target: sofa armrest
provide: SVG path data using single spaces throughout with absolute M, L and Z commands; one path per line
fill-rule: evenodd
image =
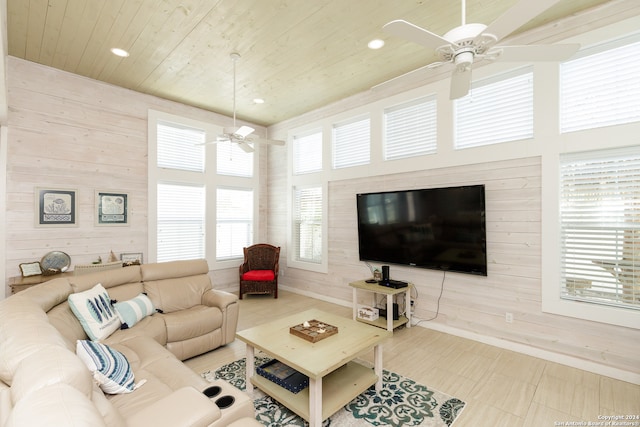
M 220 308 L 223 311 L 225 311 L 229 305 L 238 302 L 238 297 L 234 294 L 228 292 L 212 289 L 202 294 L 202 304 L 207 306 L 216 307 Z
M 212 289 L 203 294 L 202 299 L 202 304 L 213 307 L 217 307 L 221 310 L 223 318 L 222 331 L 222 341 L 221 345 L 225 345 L 234 341 L 237 328 L 239 312 L 238 296 L 228 292 Z
M 141 426 L 142 427 L 152 426 L 157 427 L 193 427 L 208 426 L 221 417 L 221 411 L 210 399 L 203 394 L 192 387 L 183 387 L 145 407 L 127 418 L 127 425 L 131 427 Z

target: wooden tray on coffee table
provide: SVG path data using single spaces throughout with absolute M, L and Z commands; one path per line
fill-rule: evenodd
M 314 343 L 338 333 L 338 327 L 314 319 L 294 326 L 290 327 L 290 333 L 308 341 Z M 305 326 L 305 323 L 308 323 L 309 326 Z

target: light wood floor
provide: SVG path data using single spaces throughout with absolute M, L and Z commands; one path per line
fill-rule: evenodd
M 598 415 L 640 415 L 640 386 L 466 339 L 419 327 L 396 329 L 393 338 L 384 344 L 384 367 L 430 387 L 463 400 L 468 403 L 453 427 L 503 426 L 514 427 L 518 426 L 533 427 L 557 426 L 568 421 L 598 422 Z M 352 309 L 280 290 L 278 299 L 263 295 L 247 295 L 240 303 L 239 330 L 263 323 L 272 319 L 308 309 L 316 308 L 351 318 Z M 198 373 L 210 370 L 245 356 L 245 344 L 237 340 L 231 344 L 185 362 L 192 369 Z M 373 363 L 372 354 L 363 354 L 362 358 Z

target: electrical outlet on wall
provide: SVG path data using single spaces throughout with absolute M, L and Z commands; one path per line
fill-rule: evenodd
M 505 321 L 508 323 L 513 323 L 513 313 L 507 312 L 505 314 Z

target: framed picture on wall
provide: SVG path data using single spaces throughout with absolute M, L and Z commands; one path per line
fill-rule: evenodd
M 35 188 L 36 204 L 36 211 L 37 215 L 36 222 L 36 226 L 43 227 L 74 227 L 78 225 L 77 220 L 77 203 L 76 190 L 64 189 L 42 188 Z
M 96 225 L 117 225 L 121 226 L 128 225 L 128 194 L 123 192 L 96 191 Z

